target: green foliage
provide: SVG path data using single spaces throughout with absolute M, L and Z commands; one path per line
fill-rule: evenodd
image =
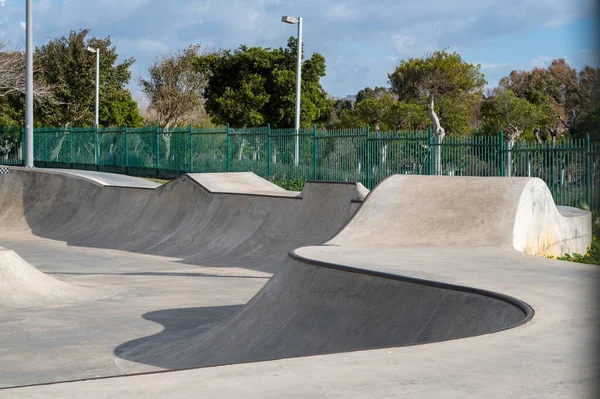
M 153 122 L 157 123 L 161 126 L 167 127 L 198 122 L 204 125 L 206 121 L 201 116 L 206 116 L 202 99 L 202 93 L 206 85 L 206 80 L 203 74 L 198 72 L 194 64 L 195 60 L 200 54 L 200 45 L 190 45 L 189 47 L 158 59 L 148 68 L 149 78 L 140 78 L 137 83 L 150 102 L 149 109 L 153 111 L 155 115 Z
M 400 101 L 427 105 L 434 101 L 434 110 L 438 115 L 442 125 L 448 134 L 469 134 L 476 124 L 477 111 L 483 96 L 483 88 L 486 82 L 479 66 L 465 62 L 457 52 L 449 53 L 445 50 L 435 52 L 423 58 L 411 58 L 407 60 L 403 60 L 393 73 L 388 75 L 393 93 L 397 95 Z
M 555 258 L 559 260 L 579 263 L 600 265 L 600 243 L 594 234 L 591 245 L 586 253 L 582 255 L 577 253 L 569 254 L 565 254 L 564 256 Z
M 536 127 L 540 118 L 539 113 L 539 109 L 524 98 L 520 98 L 510 89 L 495 90 L 493 95 L 485 100 L 482 105 L 483 125 L 483 131 L 487 134 L 492 135 L 504 130 L 509 139 L 517 139 L 525 129 L 532 129 Z
M 591 246 L 587 248 L 587 252 L 583 255 L 578 253 L 566 254 L 564 256 L 555 258 L 558 260 L 581 263 L 600 265 L 600 242 L 597 237 L 600 237 L 600 215 L 596 212 L 592 211 L 588 204 L 583 204 L 578 207 L 584 210 L 590 211 L 592 214 L 592 241 Z
M 376 131 L 417 130 L 427 128 L 430 122 L 424 108 L 420 104 L 398 101 L 394 95 L 386 89 L 381 87 L 376 87 L 375 89 L 367 88 L 359 91 L 357 95 L 357 100 L 353 109 L 349 107 L 343 108 L 338 117 L 338 121 L 335 127 L 340 128 L 352 128 L 369 124 Z
M 285 189 L 291 191 L 302 191 L 303 188 L 306 182 L 305 178 L 299 177 L 301 178 L 284 179 L 280 179 L 276 176 L 270 178 L 271 182 Z
M 89 30 L 85 29 L 77 32 L 71 31 L 68 36 L 55 39 L 36 49 L 34 56 L 40 64 L 43 81 L 53 87 L 57 103 L 49 108 L 40 108 L 36 110 L 36 124 L 55 126 L 67 125 L 88 126 L 94 124 L 96 55 L 86 50 L 88 46 L 100 49 L 100 107 L 99 124 L 105 126 L 124 125 L 139 126 L 142 121 L 130 92 L 125 88 L 131 77 L 130 68 L 134 61 L 132 57 L 117 65 L 118 54 L 109 37 L 102 39 L 93 37 L 88 39 Z
M 197 57 L 196 64 L 198 71 L 209 78 L 204 93 L 206 101 L 205 106 L 214 123 L 220 125 L 229 123 L 234 127 L 247 127 L 264 125 L 270 122 L 273 128 L 294 127 L 295 115 L 295 74 L 297 40 L 290 37 L 287 48 L 274 49 L 242 46 L 235 50 L 223 50 Z M 330 118 L 333 105 L 332 101 L 327 99 L 326 93 L 321 86 L 320 80 L 325 74 L 325 58 L 316 53 L 302 63 L 302 75 L 301 127 L 308 127 L 315 123 L 320 124 L 325 122 Z
M 563 59 L 555 59 L 548 68 L 535 68 L 530 71 L 513 71 L 507 76 L 501 79 L 499 84 L 500 88 L 512 90 L 519 97 L 538 107 L 536 126 L 543 130 L 554 138 L 567 132 L 574 137 L 584 137 L 586 133 L 590 132 L 594 138 L 600 136 L 600 126 L 597 122 L 599 109 L 598 104 L 600 100 L 600 69 L 587 66 L 578 72 Z

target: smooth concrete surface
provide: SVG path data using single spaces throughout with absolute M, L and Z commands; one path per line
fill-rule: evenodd
M 184 253 L 199 240 L 205 248 L 224 250 L 233 243 L 262 244 L 263 253 L 245 257 L 243 252 L 229 252 L 220 260 L 233 264 L 247 262 L 247 272 L 258 273 L 261 256 L 276 273 L 263 288 L 243 285 L 257 293 L 247 304 L 234 309 L 198 311 L 156 306 L 164 295 L 174 300 L 229 302 L 235 297 L 224 280 L 220 297 L 211 288 L 183 284 L 184 280 L 158 286 L 155 275 L 143 275 L 152 287 L 147 312 L 131 316 L 142 309 L 128 305 L 146 301 L 137 285 L 123 282 L 128 271 L 105 282 L 138 295 L 112 297 L 112 302 L 91 301 L 102 310 L 91 311 L 92 319 L 107 317 L 107 326 L 124 321 L 115 334 L 121 339 L 135 330 L 137 334 L 114 347 L 113 367 L 122 373 L 225 363 L 221 366 L 0 390 L 0 397 L 416 397 L 595 397 L 598 393 L 598 291 L 600 283 L 599 267 L 555 261 L 520 253 L 514 248 L 517 211 L 540 215 L 532 204 L 519 205 L 530 180 L 506 179 L 437 178 L 438 190 L 433 190 L 417 176 L 388 179 L 379 185 L 356 212 L 358 185 L 307 185 L 300 198 L 211 193 L 185 176 L 154 191 L 96 186 L 85 192 L 83 180 L 64 176 L 55 180 L 39 172 L 11 173 L 0 179 L 0 209 L 11 209 L 0 215 L 0 245 L 13 249 L 33 266 L 39 266 L 26 252 L 53 253 L 62 244 L 65 253 L 86 252 L 85 260 L 110 254 L 122 264 L 145 269 L 141 256 L 151 263 L 164 261 L 157 256 L 115 251 L 109 247 L 131 251 L 138 245 L 149 254 L 148 242 L 164 233 L 179 238 L 171 243 Z M 39 374 L 25 372 L 30 365 L 14 347 L 25 347 L 31 335 L 0 353 L 15 382 L 30 379 L 40 382 L 83 378 L 94 362 L 108 376 L 106 342 L 94 349 L 92 359 L 76 360 L 90 343 L 104 336 L 85 326 L 63 334 L 81 345 L 66 352 L 60 366 L 46 361 Z M 288 242 L 310 241 L 311 230 L 326 236 L 327 213 L 341 227 L 355 211 L 353 219 L 325 245 L 296 248 L 289 258 L 281 254 L 282 241 L 273 246 L 270 235 L 253 233 L 255 242 L 242 233 L 254 223 L 234 223 L 250 216 L 240 215 L 262 209 L 252 201 L 257 198 L 276 210 L 278 205 L 267 201 L 306 201 L 319 187 L 329 194 L 312 204 L 316 215 L 304 209 L 291 219 L 286 212 L 267 212 L 254 218 L 281 235 L 289 228 Z M 35 312 L 22 316 L 35 318 L 22 320 L 11 309 L 0 309 L 8 327 L 5 341 L 16 340 L 38 322 Z M 54 309 L 36 307 L 58 326 L 66 315 L 85 319 L 87 304 L 80 303 L 58 315 Z M 496 209 L 489 221 L 475 212 L 465 213 L 464 197 L 473 194 L 475 210 Z M 55 188 L 57 202 L 40 199 L 29 193 L 44 184 Z M 195 252 L 197 257 L 175 257 L 179 262 L 196 261 L 191 267 L 203 269 L 208 252 Z M 92 214 L 87 218 L 63 210 L 76 203 Z M 58 334 L 39 328 L 41 349 Z M 177 201 L 181 214 L 155 211 Z M 69 284 L 82 284 L 78 276 L 65 273 L 59 277 Z M 191 240 L 179 242 L 203 222 L 207 225 Z M 220 203 L 217 208 L 194 206 L 201 201 Z M 156 273 L 168 273 L 173 264 L 162 263 Z M 68 358 L 84 366 L 85 373 L 68 365 Z M 401 206 L 407 198 L 422 201 L 413 207 Z M 5 187 L 23 195 L 1 195 Z M 154 223 L 137 221 L 152 214 Z M 280 360 L 260 361 L 287 356 L 299 356 Z M 108 265 L 91 261 L 100 270 Z M 85 276 L 98 285 L 98 276 Z M 231 270 L 225 266 L 217 268 L 224 274 Z M 493 199 L 505 192 L 504 202 Z M 148 324 L 127 325 L 140 319 Z M 419 235 L 429 232 L 429 242 Z M 122 200 L 122 208 L 110 205 Z M 414 214 L 427 209 L 427 216 Z M 78 233 L 85 238 L 77 245 Z M 138 222 L 145 230 L 134 230 Z M 168 254 L 167 245 L 158 252 Z M 216 237 L 204 238 L 217 230 Z M 476 219 L 463 221 L 461 215 Z M 304 230 L 303 221 L 312 225 Z
M 297 192 L 290 192 L 276 185 L 269 181 L 262 178 L 251 172 L 231 172 L 229 173 L 191 173 L 187 175 L 200 184 L 208 191 L 215 193 L 255 194 L 260 193 L 267 195 L 281 195 L 298 196 Z
M 88 397 L 118 398 L 175 397 L 179 398 L 216 397 L 222 398 L 339 397 L 360 398 L 364 397 L 451 398 L 461 397 L 520 398 L 594 398 L 598 392 L 598 303 L 594 295 L 599 285 L 599 274 L 596 266 L 566 263 L 522 254 L 506 249 L 483 248 L 477 249 L 449 249 L 431 248 L 427 252 L 413 248 L 381 249 L 375 253 L 362 249 L 344 249 L 337 247 L 311 247 L 296 251 L 299 255 L 368 270 L 376 263 L 379 271 L 427 279 L 436 279 L 459 285 L 471 285 L 520 297 L 534 308 L 536 313 L 531 321 L 521 326 L 497 333 L 436 343 L 233 365 L 33 387 L 0 391 L 0 397 L 63 397 L 67 398 Z
M 66 298 L 58 298 L 45 302 L 28 302 L 28 308 L 0 307 L 0 387 L 50 382 L 125 374 L 115 363 L 114 350 L 126 342 L 145 339 L 164 332 L 206 329 L 212 327 L 241 308 L 267 281 L 271 274 L 240 268 L 203 267 L 181 263 L 179 259 L 104 249 L 67 246 L 64 242 L 36 238 L 18 239 L 0 236 L 0 245 L 11 248 L 46 276 L 69 285 L 110 294 L 99 298 L 59 305 L 55 301 Z

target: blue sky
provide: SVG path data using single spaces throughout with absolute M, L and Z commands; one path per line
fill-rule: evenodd
M 566 58 L 573 67 L 580 68 L 585 64 L 600 65 L 598 46 L 594 41 L 594 0 L 344 0 L 34 0 L 34 42 L 37 47 L 52 38 L 68 34 L 70 29 L 92 28 L 92 35 L 103 37 L 110 35 L 121 57 L 134 57 L 137 61 L 132 70 L 134 77 L 144 75 L 147 66 L 158 56 L 193 43 L 200 43 L 204 49 L 233 48 L 243 44 L 270 47 L 284 46 L 289 36 L 296 34 L 296 27 L 279 22 L 282 15 L 304 16 L 305 55 L 318 51 L 326 57 L 327 75 L 322 81 L 326 90 L 333 96 L 346 96 L 368 86 L 387 85 L 387 74 L 392 72 L 401 59 L 423 56 L 426 52 L 447 47 L 460 53 L 467 61 L 481 64 L 489 86 L 493 86 L 513 69 L 530 69 L 535 66 L 546 66 L 553 58 Z M 9 48 L 24 49 L 25 0 L 0 0 L 0 38 L 9 41 Z M 130 86 L 135 96 L 140 96 L 133 80 Z

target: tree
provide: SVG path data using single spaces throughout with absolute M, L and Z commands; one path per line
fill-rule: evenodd
M 567 131 L 575 136 L 581 136 L 586 132 L 581 128 L 586 125 L 585 121 L 592 116 L 600 98 L 600 69 L 586 66 L 579 73 L 563 59 L 557 59 L 552 61 L 548 68 L 535 68 L 530 71 L 513 71 L 507 76 L 501 79 L 500 87 L 511 90 L 518 96 L 543 109 L 546 117 L 539 119 L 540 124 L 537 129 L 545 135 L 549 135 L 555 143 L 557 137 Z
M 356 102 L 359 103 L 366 99 L 371 98 L 379 99 L 389 93 L 389 91 L 387 88 L 378 86 L 373 89 L 369 87 L 363 89 L 358 92 L 356 98 Z
M 507 176 L 511 176 L 512 156 L 511 151 L 515 142 L 521 135 L 525 129 L 532 129 L 538 124 L 541 113 L 537 107 L 524 98 L 519 98 L 512 90 L 499 88 L 482 104 L 482 109 L 484 121 L 484 129 L 490 133 L 503 131 L 508 140 L 507 144 L 508 156 L 507 163 L 508 167 L 507 172 Z
M 6 48 L 6 42 L 0 41 L 0 125 L 19 125 L 24 123 L 26 84 L 26 63 L 25 54 L 17 51 L 8 52 L 3 50 Z M 55 103 L 53 87 L 44 83 L 40 78 L 40 71 L 39 62 L 35 62 L 33 73 L 34 77 L 33 94 L 35 107 L 43 108 Z
M 400 101 L 418 102 L 425 106 L 426 110 L 433 125 L 433 133 L 440 144 L 446 133 L 461 134 L 466 134 L 470 132 L 471 128 L 470 122 L 475 119 L 476 113 L 483 96 L 483 88 L 486 82 L 479 66 L 464 62 L 458 53 L 450 53 L 443 50 L 431 53 L 422 58 L 412 58 L 408 60 L 403 60 L 393 73 L 388 75 L 393 93 L 397 95 Z M 436 174 L 441 174 L 441 160 L 439 144 L 436 148 Z M 442 120 L 446 128 L 442 127 Z
M 205 115 L 204 105 L 202 99 L 203 91 L 206 85 L 206 80 L 203 74 L 199 72 L 195 66 L 194 61 L 200 54 L 200 45 L 190 45 L 189 47 L 158 59 L 148 68 L 149 77 L 138 79 L 139 87 L 149 100 L 149 109 L 153 112 L 156 122 L 166 128 L 183 123 L 191 123 L 191 119 L 196 115 Z
M 110 38 L 100 39 L 93 37 L 87 40 L 88 28 L 77 32 L 71 31 L 68 36 L 55 39 L 40 48 L 36 48 L 34 56 L 39 62 L 41 70 L 41 78 L 45 83 L 53 86 L 58 105 L 46 110 L 40 110 L 39 117 L 42 123 L 53 126 L 62 125 L 94 125 L 96 57 L 86 50 L 88 46 L 100 49 L 100 107 L 99 124 L 105 126 L 127 124 L 133 126 L 139 126 L 142 120 L 129 91 L 125 88 L 131 77 L 130 68 L 134 61 L 133 57 L 117 63 L 118 56 Z
M 273 127 L 293 127 L 295 118 L 295 104 L 296 58 L 297 40 L 290 37 L 287 48 L 274 49 L 242 46 L 235 50 L 223 50 L 199 56 L 196 60 L 197 71 L 208 78 L 206 89 L 204 90 L 205 106 L 215 124 L 229 123 L 234 127 L 260 126 L 270 122 Z M 301 126 L 307 127 L 314 123 L 324 123 L 329 119 L 333 103 L 327 96 L 320 83 L 320 78 L 325 76 L 325 60 L 320 54 L 316 53 L 302 63 L 302 77 Z

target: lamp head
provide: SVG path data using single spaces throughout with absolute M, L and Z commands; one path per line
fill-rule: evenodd
M 298 19 L 294 17 L 290 16 L 282 16 L 282 17 L 281 21 L 285 23 L 291 24 L 295 24 L 298 23 Z

